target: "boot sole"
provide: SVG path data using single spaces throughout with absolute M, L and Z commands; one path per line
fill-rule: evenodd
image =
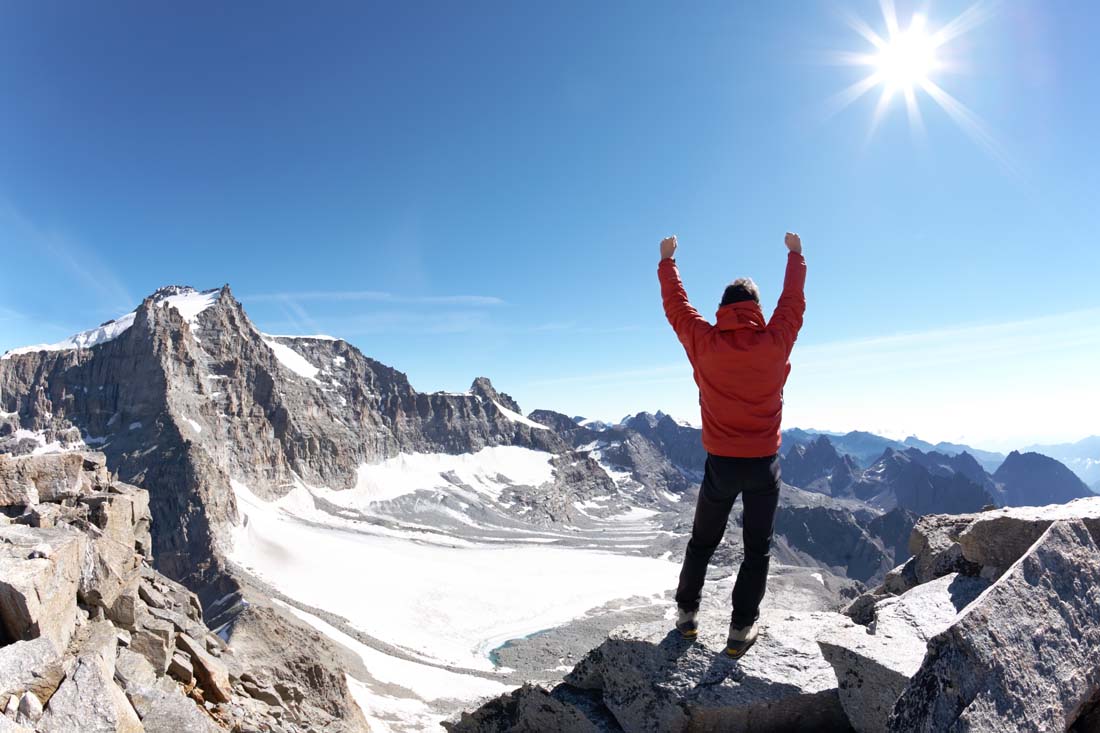
M 755 643 L 757 639 L 754 639 L 742 648 L 738 650 L 731 647 L 727 646 L 726 650 L 726 654 L 733 659 L 737 659 L 743 656 Z

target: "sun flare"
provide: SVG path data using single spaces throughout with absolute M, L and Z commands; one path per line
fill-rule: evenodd
M 903 91 L 928 82 L 930 76 L 938 66 L 935 41 L 926 31 L 924 17 L 920 15 L 915 15 L 908 30 L 898 32 L 886 40 L 873 59 L 874 67 L 884 84 Z
M 869 138 L 873 135 L 895 97 L 903 98 L 911 130 L 917 138 L 924 138 L 924 121 L 919 101 L 922 96 L 929 97 L 973 140 L 989 154 L 1010 169 L 1010 163 L 979 117 L 938 83 L 937 78 L 957 70 L 959 60 L 950 56 L 950 42 L 984 23 L 992 14 L 994 5 L 988 0 L 978 0 L 949 22 L 932 31 L 925 15 L 914 13 L 903 28 L 893 0 L 879 0 L 886 32 L 881 34 L 856 15 L 847 17 L 848 24 L 872 47 L 864 52 L 837 52 L 830 56 L 831 62 L 868 68 L 866 75 L 832 97 L 827 104 L 829 115 L 837 113 L 875 89 L 879 89 L 879 97 L 872 116 Z

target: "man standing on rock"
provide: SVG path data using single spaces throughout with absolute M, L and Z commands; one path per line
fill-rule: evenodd
M 678 246 L 675 235 L 662 240 L 658 271 L 665 314 L 686 351 L 699 389 L 702 418 L 702 442 L 708 454 L 693 524 L 676 595 L 679 614 L 676 627 L 685 638 L 697 635 L 696 619 L 708 563 L 723 536 L 732 506 L 739 494 L 742 498 L 744 555 L 732 593 L 733 609 L 726 653 L 735 658 L 743 655 L 758 637 L 759 608 L 766 586 L 774 519 L 780 486 L 779 455 L 783 389 L 790 370 L 789 357 L 803 321 L 806 266 L 798 234 L 787 233 L 784 241 L 789 251 L 783 291 L 770 321 L 765 321 L 759 303 L 759 290 L 751 278 L 738 278 L 725 289 L 713 326 L 690 305 L 673 256 Z

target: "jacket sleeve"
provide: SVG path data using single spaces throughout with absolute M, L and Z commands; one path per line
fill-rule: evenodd
M 806 274 L 806 265 L 804 257 L 800 253 L 789 252 L 783 290 L 767 328 L 779 339 L 789 353 L 793 347 L 802 324 L 806 305 L 804 290 Z
M 675 262 L 672 258 L 662 259 L 658 267 L 658 275 L 661 287 L 663 306 L 667 318 L 685 349 L 689 358 L 694 361 L 697 339 L 711 328 L 710 324 L 691 306 L 682 283 Z

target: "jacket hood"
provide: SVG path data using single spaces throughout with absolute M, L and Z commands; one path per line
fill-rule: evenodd
M 750 300 L 730 304 L 719 308 L 716 315 L 718 329 L 726 331 L 748 328 L 760 330 L 766 328 L 766 322 L 759 304 Z

